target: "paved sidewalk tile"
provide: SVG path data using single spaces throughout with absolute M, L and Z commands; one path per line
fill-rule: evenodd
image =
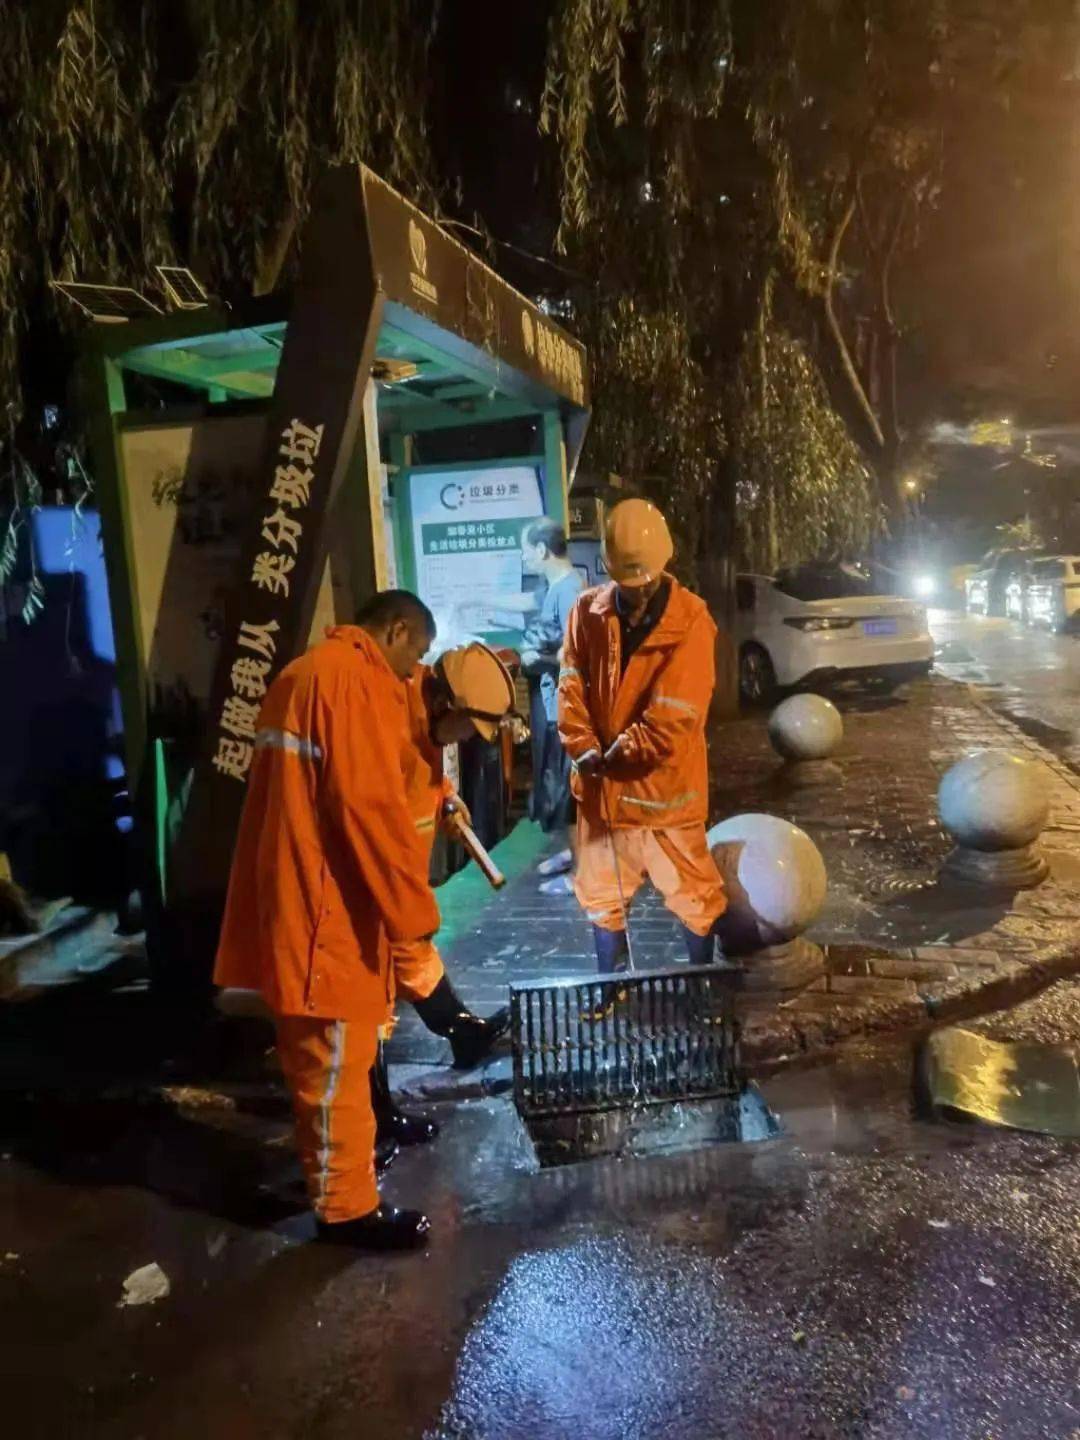
M 829 898 L 809 937 L 828 947 L 826 986 L 797 995 L 758 995 L 745 1007 L 744 1050 L 752 1061 L 807 1054 L 858 1033 L 906 1026 L 948 1015 L 960 1005 L 1001 1004 L 1057 974 L 1080 968 L 1080 782 L 1070 770 L 965 686 L 936 678 L 907 688 L 899 697 L 841 701 L 846 735 L 838 756 L 840 781 L 817 789 L 791 790 L 768 743 L 762 715 L 715 727 L 710 736 L 711 813 L 714 820 L 746 811 L 777 814 L 805 828 L 821 848 L 829 876 Z M 593 967 L 591 932 L 573 897 L 540 897 L 535 863 L 560 845 L 529 827 L 514 843 L 517 863 L 506 889 L 496 896 L 459 875 L 440 891 L 444 912 L 453 915 L 452 935 L 443 948 L 449 972 L 463 999 L 483 1012 L 505 1002 L 510 982 L 591 974 Z M 1045 764 L 1054 813 L 1045 840 L 1054 875 L 1040 889 L 1011 896 L 937 883 L 938 869 L 951 846 L 936 817 L 936 792 L 944 771 L 973 748 L 1008 748 Z M 634 902 L 631 921 L 639 968 L 663 968 L 685 960 L 677 925 L 648 888 Z M 447 1044 L 424 1031 L 410 1006 L 403 1007 L 390 1058 L 439 1065 L 449 1061 Z

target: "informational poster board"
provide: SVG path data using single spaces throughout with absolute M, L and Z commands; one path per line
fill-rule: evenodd
M 138 622 L 147 674 L 147 689 L 155 734 L 176 735 L 198 727 L 200 710 L 206 705 L 222 633 L 226 595 L 235 578 L 242 526 L 260 453 L 264 423 L 262 415 L 243 415 L 126 429 L 121 434 L 122 474 L 130 526 Z M 334 623 L 336 607 L 328 563 L 321 587 L 311 638 L 320 639 L 326 625 Z
M 521 534 L 524 523 L 544 514 L 538 469 L 529 465 L 503 468 L 411 473 L 410 496 L 418 591 L 442 624 L 447 617 L 456 617 L 455 629 L 497 612 L 499 599 L 522 591 Z

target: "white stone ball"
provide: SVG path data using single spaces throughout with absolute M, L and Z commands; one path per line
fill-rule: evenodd
M 708 844 L 724 882 L 729 907 L 720 922 L 720 932 L 726 948 L 734 954 L 756 948 L 784 943 L 799 936 L 819 914 L 827 892 L 826 868 L 818 848 L 804 830 L 776 816 L 746 813 L 718 823 L 708 832 Z
M 825 697 L 810 693 L 793 695 L 781 702 L 771 714 L 768 724 L 768 734 L 773 747 L 783 758 L 793 761 L 826 759 L 835 752 L 843 739 L 843 722 L 837 707 Z
M 943 776 L 938 793 L 938 807 L 942 824 L 961 845 L 978 851 L 991 852 L 1018 849 L 1034 842 L 1048 823 L 1050 808 L 1048 779 L 1043 764 L 1000 750 L 987 749 L 974 752 L 956 764 Z

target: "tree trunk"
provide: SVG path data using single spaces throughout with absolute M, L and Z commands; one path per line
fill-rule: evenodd
M 848 390 L 851 403 L 846 408 L 849 412 L 853 406 L 861 426 L 869 440 L 863 444 L 872 453 L 874 449 L 884 449 L 885 441 L 878 418 L 864 388 L 842 330 L 835 308 L 835 283 L 837 278 L 840 249 L 855 212 L 857 196 L 853 185 L 848 200 L 834 230 L 829 252 L 822 298 L 827 330 L 831 338 L 836 362 Z
M 269 238 L 261 247 L 253 287 L 253 295 L 260 296 L 270 294 L 276 288 L 297 228 L 298 217 L 295 205 L 290 201 L 289 209 Z

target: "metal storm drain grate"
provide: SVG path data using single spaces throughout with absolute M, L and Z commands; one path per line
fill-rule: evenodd
M 511 985 L 511 1027 L 515 1105 L 526 1123 L 545 1117 L 572 1116 L 683 1101 L 700 1101 L 740 1095 L 737 1026 L 733 1011 L 738 971 L 706 966 L 659 972 L 631 972 L 612 977 Z

